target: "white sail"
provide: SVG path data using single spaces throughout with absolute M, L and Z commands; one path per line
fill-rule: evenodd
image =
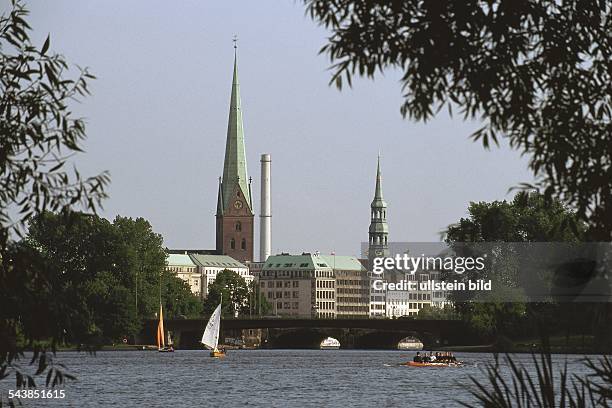
M 220 329 L 221 307 L 220 303 L 211 316 L 208 322 L 202 337 L 201 342 L 203 345 L 210 349 L 216 349 L 218 345 L 219 333 Z

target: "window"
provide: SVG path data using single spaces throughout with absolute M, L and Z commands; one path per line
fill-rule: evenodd
M 246 243 L 246 239 L 243 238 L 241 244 L 241 248 L 242 250 L 246 250 L 247 248 L 245 247 L 247 247 Z
M 268 281 L 268 285 L 267 283 L 268 288 L 270 288 L 274 287 L 274 282 L 272 281 Z
M 238 231 L 242 231 L 241 221 L 237 221 L 235 225 L 235 230 Z
M 299 281 L 293 281 L 293 287 L 295 288 L 299 287 Z
M 230 241 L 230 247 L 231 249 L 235 249 L 236 245 L 235 243 L 235 239 L 232 238 Z
M 297 291 L 293 291 L 293 293 L 292 297 L 294 298 L 298 298 L 299 296 L 299 292 Z

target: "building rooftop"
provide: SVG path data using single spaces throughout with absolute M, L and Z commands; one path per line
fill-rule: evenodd
M 299 255 L 292 255 L 285 253 L 279 255 L 275 255 L 268 257 L 263 269 L 281 269 L 292 268 L 303 269 L 314 269 L 327 268 L 341 270 L 348 270 L 363 271 L 365 269 L 356 257 L 351 256 L 333 255 L 321 255 L 306 253 Z
M 263 269 L 283 269 L 290 268 L 313 269 L 330 268 L 330 267 L 323 258 L 322 260 L 319 256 L 305 253 L 301 255 L 292 255 L 284 253 L 283 254 L 270 256 L 265 263 Z
M 335 270 L 365 271 L 366 269 L 362 264 L 357 258 L 353 256 L 331 255 L 320 255 L 319 258 L 323 259 L 329 266 Z
M 184 249 L 177 248 L 173 249 L 167 249 L 166 252 L 170 254 L 195 254 L 214 255 L 219 253 L 214 249 Z
M 203 267 L 218 267 L 247 268 L 245 265 L 231 257 L 226 255 L 212 255 L 194 254 L 190 254 L 192 261 L 197 265 Z
M 183 254 L 168 254 L 166 260 L 167 265 L 178 266 L 189 266 L 194 267 L 196 266 L 192 260 L 189 255 Z

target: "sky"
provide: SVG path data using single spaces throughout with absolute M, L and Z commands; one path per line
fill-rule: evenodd
M 329 34 L 306 15 L 302 2 L 273 0 L 251 1 L 104 1 L 55 0 L 28 2 L 33 43 L 41 45 L 50 32 L 51 50 L 63 54 L 71 63 L 89 67 L 98 78 L 91 85 L 92 95 L 72 107 L 75 114 L 86 118 L 88 138 L 84 144 L 86 152 L 75 160 L 82 175 L 93 175 L 108 169 L 112 179 L 101 215 L 111 219 L 117 215 L 147 218 L 169 248 L 214 248 L 217 183 L 222 171 L 228 115 L 233 59 L 232 36 L 238 35 L 238 59 L 249 175 L 253 177 L 257 253 L 259 202 L 259 160 L 262 152 L 272 155 L 272 253 L 314 251 L 358 256 L 361 242 L 367 240 L 370 204 L 374 192 L 377 154 L 381 152 L 384 198 L 388 202 L 389 241 L 427 242 L 440 240 L 440 232 L 466 215 L 469 202 L 511 199 L 510 187 L 533 180 L 525 158 L 505 145 L 488 151 L 468 137 L 480 124 L 443 113 L 425 124 L 403 119 L 399 111 L 402 100 L 399 72 L 389 71 L 373 80 L 355 79 L 352 89 L 338 90 L 330 84 L 329 58 L 318 53 Z

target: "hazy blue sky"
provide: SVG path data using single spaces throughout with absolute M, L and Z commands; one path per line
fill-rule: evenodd
M 361 241 L 367 240 L 370 202 L 373 196 L 377 152 L 382 151 L 383 184 L 392 241 L 436 241 L 444 227 L 465 215 L 469 201 L 508 199 L 507 188 L 532 179 L 525 159 L 507 148 L 486 151 L 467 137 L 478 126 L 444 114 L 424 125 L 403 120 L 398 110 L 402 99 L 397 73 L 389 73 L 375 81 L 357 80 L 352 90 L 338 91 L 329 85 L 329 61 L 317 51 L 325 43 L 326 33 L 306 16 L 301 1 L 96 1 L 56 0 L 29 2 L 35 42 L 41 45 L 47 33 L 52 34 L 52 49 L 65 55 L 72 62 L 88 67 L 99 77 L 92 85 L 93 96 L 73 109 L 88 119 L 87 153 L 77 163 L 83 175 L 109 170 L 113 179 L 102 215 L 111 218 L 118 214 L 149 219 L 168 247 L 213 248 L 217 181 L 221 174 L 227 124 L 233 54 L 232 35 L 239 35 L 239 65 L 249 174 L 253 177 L 256 217 L 259 213 L 259 156 L 263 152 L 272 154 L 273 251 L 335 251 L 339 254 L 358 254 Z

